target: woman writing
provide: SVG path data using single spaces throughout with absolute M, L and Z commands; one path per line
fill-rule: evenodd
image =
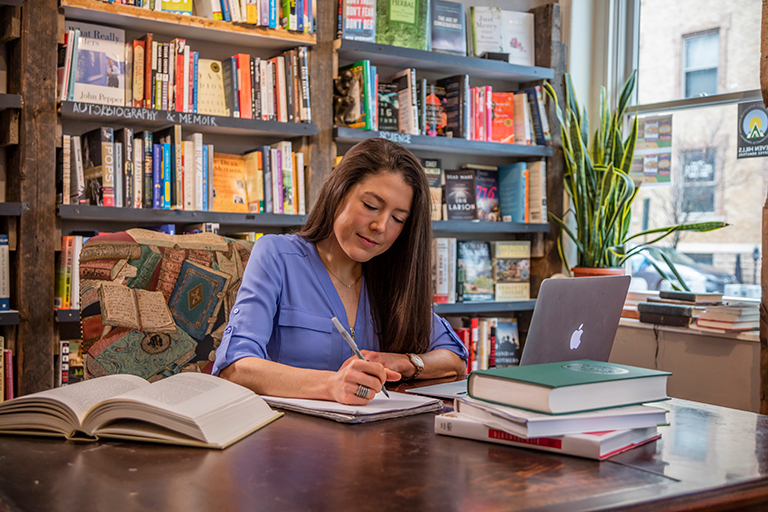
M 431 241 L 430 198 L 427 180 L 418 160 L 400 145 L 383 139 L 369 139 L 354 146 L 329 176 L 303 229 L 296 235 L 263 236 L 255 243 L 222 342 L 217 351 L 213 373 L 265 395 L 320 399 L 363 405 L 373 398 L 385 382 L 411 378 L 437 378 L 464 374 L 466 350 L 449 325 L 431 312 Z M 334 316 L 350 331 L 367 361 L 356 359 L 331 321 Z

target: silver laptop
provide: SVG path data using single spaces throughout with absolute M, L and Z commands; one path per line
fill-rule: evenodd
M 619 276 L 564 279 L 545 279 L 540 288 L 520 364 L 525 365 L 584 359 L 599 361 L 608 361 L 631 279 L 629 275 Z M 407 392 L 448 399 L 467 395 L 466 380 L 406 390 Z

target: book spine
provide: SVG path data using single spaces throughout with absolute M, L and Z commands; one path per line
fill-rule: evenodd
M 154 144 L 152 154 L 152 208 L 157 209 L 163 209 L 163 173 L 162 169 L 163 153 L 163 149 L 162 144 Z
M 175 125 L 173 131 L 172 144 L 171 149 L 174 153 L 175 158 L 171 161 L 171 176 L 173 180 L 171 186 L 175 187 L 171 195 L 172 199 L 172 209 L 184 209 L 185 198 L 184 197 L 184 182 L 185 178 L 184 174 L 183 155 L 183 145 L 181 131 L 181 125 Z
M 3 351 L 4 363 L 5 387 L 5 400 L 12 400 L 15 396 L 14 389 L 13 354 L 11 350 L 6 347 Z
M 274 213 L 274 207 L 272 197 L 273 190 L 272 181 L 272 173 L 271 152 L 269 146 L 263 146 L 259 149 L 262 153 L 263 179 L 264 183 L 263 187 L 264 193 L 264 212 Z
M 143 204 L 143 191 L 144 169 L 144 155 L 143 140 L 140 136 L 133 139 L 133 191 L 134 191 L 132 207 L 135 208 L 142 208 Z
M 144 38 L 144 78 L 143 82 L 144 88 L 144 92 L 143 97 L 144 103 L 143 107 L 147 109 L 152 109 L 154 105 L 152 101 L 153 97 L 152 93 L 153 89 L 153 54 L 155 47 L 153 44 L 153 34 L 149 33 Z
M 9 244 L 8 235 L 2 234 L 0 237 L 0 310 L 6 311 L 10 309 L 10 288 L 9 283 L 10 279 L 9 274 Z
M 208 164 L 208 158 L 209 150 L 208 145 L 202 144 L 202 211 L 210 211 L 210 204 L 208 198 L 208 189 L 210 181 L 209 176 L 210 172 Z
M 61 200 L 62 204 L 70 204 L 71 192 L 72 157 L 71 138 L 69 135 L 62 135 L 62 191 Z
M 123 179 L 124 177 L 122 155 L 123 157 L 123 143 L 115 141 L 114 144 L 114 179 L 113 177 L 114 185 L 114 207 L 123 207 L 123 196 L 124 192 L 123 187 Z
M 4 360 L 5 340 L 3 336 L 0 336 L 0 402 L 3 402 L 5 399 L 5 367 Z
M 193 61 L 193 81 L 192 85 L 193 89 L 192 96 L 192 113 L 198 113 L 199 89 L 199 53 L 194 51 L 192 55 Z
M 108 136 L 107 139 L 102 139 L 101 143 L 102 151 L 102 159 L 101 163 L 102 167 L 103 201 L 103 206 L 115 207 L 115 201 L 115 157 L 113 136 Z
M 298 179 L 297 191 L 298 199 L 298 209 L 297 213 L 300 215 L 306 215 L 306 192 L 304 160 L 304 154 L 300 151 L 296 153 L 296 158 L 294 172 Z
M 163 196 L 162 209 L 171 209 L 172 201 L 172 190 L 173 190 L 171 178 L 172 166 L 172 148 L 170 143 L 164 143 L 161 145 L 162 151 L 162 184 Z
M 139 40 L 133 40 L 133 90 L 132 103 L 133 107 L 140 108 L 144 107 L 145 103 L 145 53 L 145 41 Z
M 311 123 L 311 107 L 309 89 L 310 85 L 309 80 L 308 49 L 304 46 L 300 46 L 298 49 L 299 65 L 301 85 L 302 102 L 301 105 L 301 121 L 307 123 Z
M 79 259 L 82 251 L 83 241 L 83 236 L 73 236 L 74 239 L 72 261 L 72 273 L 71 292 L 69 297 L 70 305 L 70 309 L 80 310 L 80 283 L 79 266 L 80 268 Z
M 143 146 L 143 189 L 142 193 L 143 201 L 143 207 L 150 209 L 154 207 L 154 162 L 153 158 L 154 148 L 152 134 L 147 131 L 142 132 Z

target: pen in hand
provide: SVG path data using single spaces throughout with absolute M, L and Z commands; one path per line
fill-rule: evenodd
M 336 317 L 332 317 L 332 321 L 346 342 L 357 357 L 362 360 L 367 361 L 362 354 L 353 339 Z M 386 397 L 391 398 L 384 386 L 382 384 L 382 390 Z

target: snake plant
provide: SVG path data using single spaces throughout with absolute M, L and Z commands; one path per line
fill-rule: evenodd
M 561 218 L 549 212 L 549 216 L 575 243 L 579 267 L 621 267 L 629 258 L 676 231 L 706 232 L 726 226 L 723 222 L 689 223 L 647 230 L 630 235 L 631 207 L 640 186 L 629 177 L 637 136 L 638 118 L 634 118 L 629 135 L 625 138 L 622 132 L 624 116 L 636 82 L 636 70 L 623 85 L 615 110 L 609 112 L 605 87 L 601 87 L 599 121 L 590 145 L 588 140 L 589 126 L 586 109 L 580 107 L 574 92 L 570 74 L 565 75 L 564 114 L 558 102 L 557 94 L 551 84 L 545 82 L 544 87 L 554 104 L 561 131 L 562 146 L 565 160 L 564 187 L 571 199 L 571 205 Z M 662 256 L 677 280 L 684 289 L 689 289 L 671 262 L 662 252 Z M 558 237 L 558 252 L 570 275 L 570 267 L 563 252 L 562 237 Z M 569 213 L 575 218 L 575 233 L 565 221 Z M 666 279 L 670 278 L 654 263 L 657 271 Z M 651 236 L 650 241 L 634 242 L 646 236 Z

